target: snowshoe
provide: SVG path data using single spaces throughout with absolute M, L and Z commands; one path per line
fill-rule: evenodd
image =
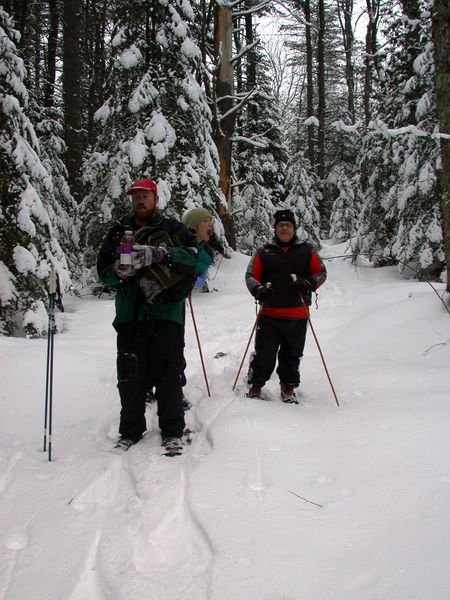
M 166 452 L 162 453 L 166 456 L 180 456 L 183 452 L 184 448 L 190 444 L 191 444 L 193 438 L 194 432 L 188 429 L 185 429 L 181 438 L 175 437 L 162 437 L 162 446 L 165 448 Z
M 156 398 L 153 387 L 152 389 L 147 390 L 145 402 L 148 404 L 150 404 L 156 402 Z
M 125 438 L 121 438 L 111 450 L 111 452 L 118 454 L 128 451 L 130 447 L 134 445 L 136 442 L 130 439 Z
M 281 387 L 281 399 L 284 403 L 289 404 L 297 404 L 299 403 L 296 397 L 294 386 L 289 384 L 282 384 Z
M 246 395 L 247 398 L 250 398 L 263 400 L 262 393 L 262 386 L 257 385 L 253 384 L 247 392 Z
M 182 453 L 184 446 L 183 439 L 176 437 L 162 437 L 162 445 L 165 449 L 164 455 L 169 457 L 180 456 Z

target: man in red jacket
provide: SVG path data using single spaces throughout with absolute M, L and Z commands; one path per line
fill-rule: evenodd
M 275 211 L 275 235 L 272 241 L 259 248 L 251 260 L 246 272 L 246 284 L 250 292 L 262 306 L 255 339 L 255 347 L 250 362 L 247 382 L 251 385 L 246 397 L 262 399 L 261 389 L 270 378 L 278 359 L 277 373 L 279 377 L 281 389 L 281 398 L 284 402 L 298 404 L 294 390 L 300 384 L 299 365 L 304 350 L 308 313 L 312 294 L 326 279 L 327 275 L 325 266 L 312 245 L 297 238 L 295 217 L 292 211 L 285 209 Z

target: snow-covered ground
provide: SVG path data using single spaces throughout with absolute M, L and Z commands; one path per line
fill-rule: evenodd
M 194 406 L 187 414 L 188 427 L 198 432 L 182 457 L 162 457 L 153 404 L 148 409 L 149 433 L 127 453 L 119 456 L 109 452 L 117 436 L 119 401 L 115 383 L 115 343 L 112 298 L 66 299 L 65 331 L 55 337 L 55 367 L 52 463 L 42 449 L 43 437 L 46 340 L 0 338 L 1 369 L 0 506 L 0 597 L 7 600 L 448 600 L 450 596 L 450 316 L 429 285 L 401 278 L 394 268 L 355 267 L 343 260 L 326 260 L 330 278 L 320 290 L 319 310 L 312 309 L 312 320 L 341 404 L 337 408 L 311 331 L 302 365 L 302 404 L 296 407 L 279 401 L 276 375 L 266 387 L 268 403 L 244 398 L 246 361 L 235 391 L 231 391 L 255 318 L 255 306 L 243 283 L 248 257 L 237 254 L 210 270 L 215 293 L 192 296 L 212 397 L 207 395 L 191 317 L 187 312 L 188 397 Z M 323 246 L 323 257 L 342 254 L 343 246 Z

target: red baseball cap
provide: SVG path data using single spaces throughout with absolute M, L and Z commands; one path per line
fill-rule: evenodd
M 126 194 L 132 194 L 133 191 L 138 190 L 150 190 L 157 194 L 157 186 L 154 182 L 149 179 L 145 178 L 140 178 L 131 184 L 130 188 L 127 190 Z

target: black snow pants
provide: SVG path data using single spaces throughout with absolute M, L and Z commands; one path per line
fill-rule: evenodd
M 171 320 L 154 320 L 145 322 L 139 321 L 117 324 L 117 375 L 121 406 L 119 433 L 124 438 L 138 441 L 147 428 L 145 416 L 147 385 L 149 378 L 155 387 L 158 410 L 158 421 L 162 436 L 181 437 L 185 427 L 184 412 L 182 405 L 181 373 L 183 366 L 183 326 Z
M 255 338 L 255 347 L 250 360 L 248 375 L 248 383 L 263 386 L 270 378 L 275 367 L 278 354 L 278 362 L 277 373 L 281 384 L 289 384 L 296 387 L 300 384 L 299 363 L 304 351 L 307 327 L 307 319 L 284 319 L 262 316 L 259 321 Z

